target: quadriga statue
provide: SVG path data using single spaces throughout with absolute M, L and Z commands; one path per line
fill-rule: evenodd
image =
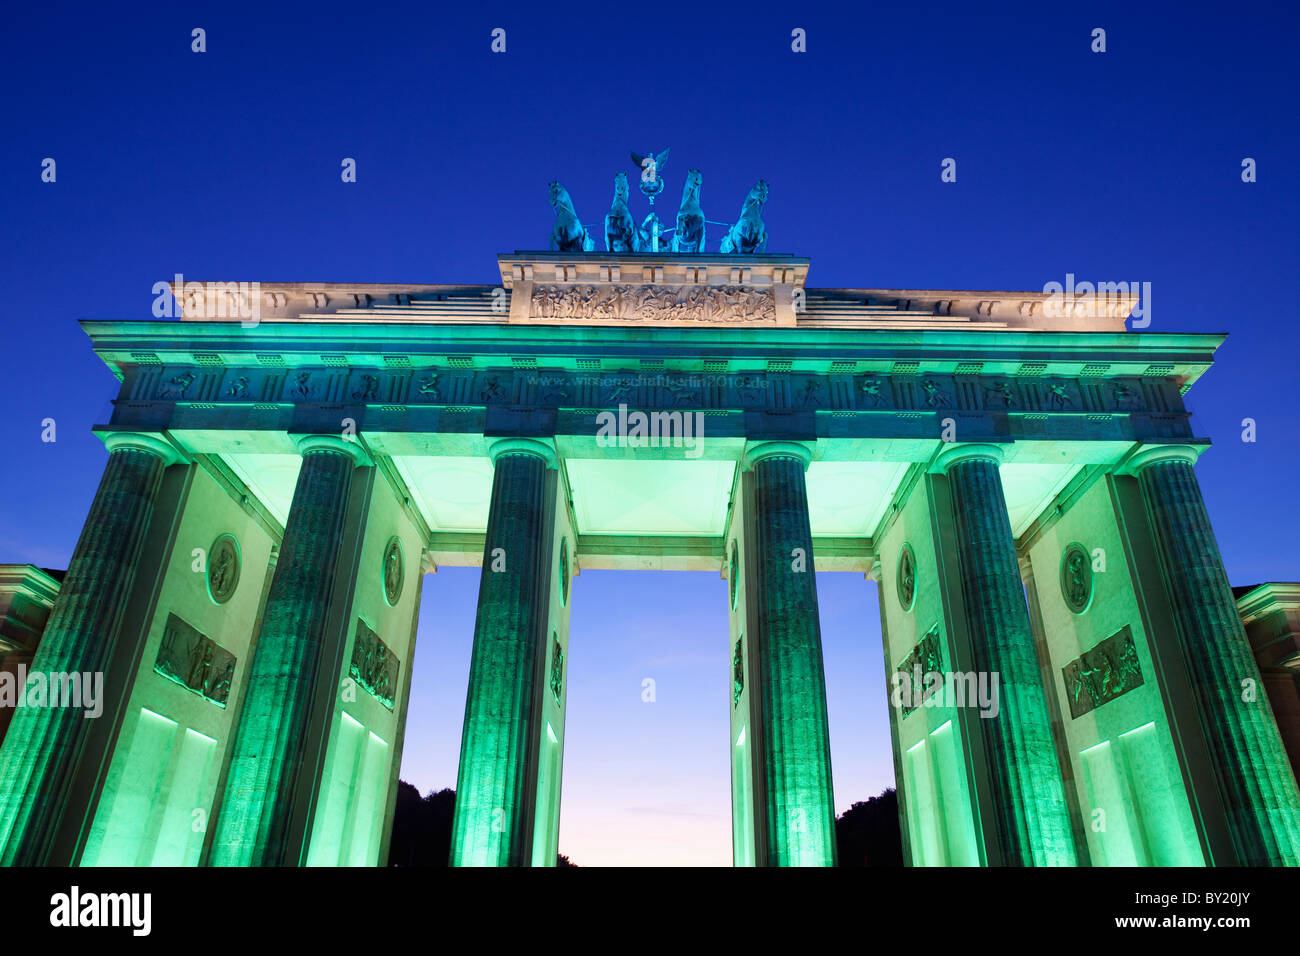
M 765 251 L 767 236 L 761 215 L 762 207 L 768 197 L 768 184 L 760 179 L 749 193 L 736 224 L 728 230 L 722 241 L 719 252 L 724 253 L 754 254 Z
M 637 230 L 628 206 L 629 191 L 627 174 L 620 172 L 615 177 L 614 196 L 610 210 L 605 220 L 605 236 L 606 252 L 638 252 Z
M 702 182 L 702 176 L 699 170 L 688 170 L 688 172 L 672 241 L 672 252 L 704 252 L 705 240 L 705 218 L 700 205 L 700 193 Z
M 549 184 L 551 205 L 555 211 L 556 219 L 551 238 L 551 249 L 563 252 L 591 251 L 595 250 L 595 242 L 579 220 L 568 192 L 557 180 Z

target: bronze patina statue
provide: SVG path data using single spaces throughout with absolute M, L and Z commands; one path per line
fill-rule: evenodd
M 639 172 L 639 188 L 649 201 L 650 209 L 644 221 L 638 227 L 629 206 L 630 180 L 625 172 L 616 173 L 613 199 L 603 224 L 605 251 L 613 253 L 705 253 L 706 228 L 709 223 L 727 227 L 718 249 L 719 254 L 760 254 L 766 252 L 767 234 L 761 211 L 768 198 L 770 184 L 761 179 L 753 186 L 745 200 L 738 220 L 732 225 L 706 219 L 701 206 L 702 173 L 697 169 L 688 170 L 674 229 L 667 229 L 655 211 L 655 199 L 665 188 L 662 172 L 670 151 L 666 149 L 657 154 L 630 154 Z M 601 230 L 600 222 L 585 226 L 581 223 L 567 190 L 558 182 L 550 182 L 550 200 L 556 216 L 550 243 L 551 250 L 563 252 L 586 252 L 595 250 L 595 238 L 592 233 Z
M 700 193 L 702 182 L 702 176 L 699 170 L 689 170 L 687 176 L 672 242 L 672 252 L 705 252 L 705 218 L 700 205 Z
M 585 227 L 581 224 L 567 190 L 556 180 L 550 184 L 550 200 L 557 216 L 551 238 L 551 249 L 564 252 L 593 251 L 595 247 L 594 241 Z
M 640 252 L 636 227 L 628 206 L 629 189 L 626 173 L 616 173 L 614 195 L 610 210 L 605 221 L 605 233 L 606 251 L 615 252 Z
M 743 205 L 739 220 L 727 233 L 722 240 L 719 251 L 724 254 L 731 253 L 753 254 L 765 251 L 767 236 L 761 215 L 762 207 L 768 197 L 768 184 L 763 180 L 759 180 L 749 193 Z

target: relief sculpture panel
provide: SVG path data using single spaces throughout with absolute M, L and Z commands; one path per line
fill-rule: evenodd
M 776 308 L 773 293 L 742 286 L 689 286 L 679 287 L 648 285 L 565 286 L 557 285 L 540 285 L 533 288 L 530 306 L 530 317 L 546 319 L 583 319 L 617 321 L 693 321 L 719 323 L 776 323 Z
M 364 621 L 358 619 L 354 646 L 349 671 L 350 677 L 385 706 L 389 711 L 394 709 L 400 663 L 388 646 Z
M 1062 674 L 1069 702 L 1072 718 L 1077 718 L 1143 684 L 1144 679 L 1136 646 L 1130 629 L 1128 625 L 1063 667 Z
M 229 695 L 236 662 L 236 657 L 173 613 L 169 613 L 153 669 L 157 673 L 184 686 L 220 706 L 225 707 Z

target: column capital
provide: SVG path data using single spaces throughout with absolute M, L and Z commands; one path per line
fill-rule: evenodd
M 534 439 L 522 438 L 508 438 L 496 441 L 489 447 L 489 455 L 494 466 L 500 456 L 511 454 L 526 454 L 541 458 L 545 462 L 548 469 L 556 469 L 558 465 L 558 458 L 552 446 L 545 442 Z
M 338 434 L 296 434 L 290 436 L 302 456 L 318 452 L 333 452 L 349 456 L 355 466 L 368 465 L 369 461 L 365 451 L 356 439 L 349 440 Z
M 96 430 L 95 433 L 103 442 L 110 454 L 122 450 L 134 450 L 148 452 L 163 460 L 164 466 L 187 462 L 185 455 L 176 447 L 159 435 L 137 432 Z
M 774 457 L 788 457 L 797 459 L 802 462 L 805 472 L 812 460 L 812 451 L 805 443 L 786 441 L 763 441 L 748 445 L 741 462 L 742 471 L 752 470 L 755 464 L 764 459 Z
M 1117 474 L 1135 476 L 1149 465 L 1164 461 L 1183 461 L 1193 466 L 1206 445 L 1169 444 L 1145 445 L 1130 455 L 1116 470 Z
M 972 459 L 990 459 L 997 464 L 1002 464 L 1004 453 L 1001 446 L 988 443 L 948 443 L 947 447 L 940 451 L 930 466 L 930 473 L 945 474 L 957 463 Z

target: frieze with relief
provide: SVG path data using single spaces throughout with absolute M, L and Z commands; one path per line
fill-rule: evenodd
M 964 412 L 1017 415 L 1082 414 L 1107 417 L 1135 412 L 1179 417 L 1185 413 L 1175 380 L 1114 379 L 868 372 L 841 374 L 762 370 L 721 373 L 630 370 L 569 371 L 540 368 L 451 368 L 444 366 L 403 368 L 322 367 L 298 368 L 139 366 L 130 370 L 123 390 L 131 400 L 187 403 L 191 405 L 256 404 L 379 405 L 477 407 L 507 405 L 589 409 L 615 408 L 621 403 L 646 409 L 756 409 L 778 411 L 837 411 L 949 413 Z
M 743 286 L 699 286 L 615 285 L 538 285 L 533 288 L 530 304 L 530 317 L 545 319 L 576 319 L 622 321 L 688 321 L 734 323 L 776 323 L 776 308 L 772 292 Z

